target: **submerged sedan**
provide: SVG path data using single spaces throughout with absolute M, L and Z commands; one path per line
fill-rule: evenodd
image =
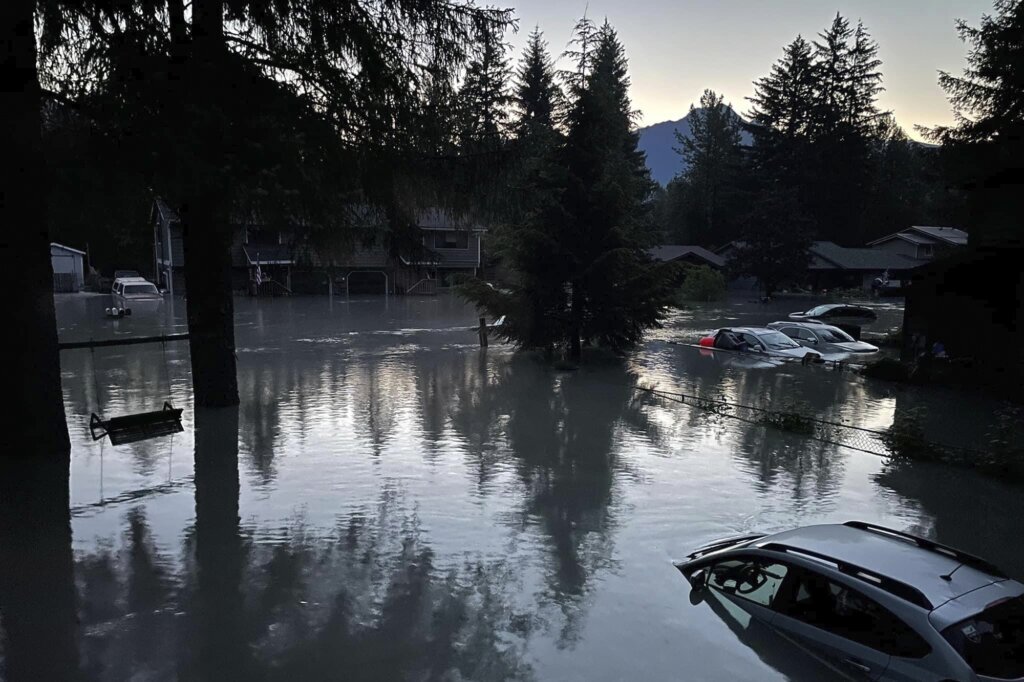
M 803 347 L 784 334 L 776 330 L 762 327 L 734 327 L 720 329 L 713 335 L 699 341 L 702 347 L 733 351 L 754 353 L 777 358 L 787 358 L 816 361 L 821 357 L 820 353 Z
M 824 304 L 803 312 L 794 312 L 788 316 L 790 320 L 799 321 L 817 320 L 827 324 L 857 326 L 864 326 L 877 320 L 877 314 L 871 309 L 863 306 L 844 304 Z
M 878 352 L 878 347 L 865 342 L 856 340 L 847 333 L 838 327 L 816 322 L 792 322 L 781 321 L 770 323 L 768 327 L 779 331 L 802 346 L 810 348 L 823 353 L 834 354 L 865 354 Z

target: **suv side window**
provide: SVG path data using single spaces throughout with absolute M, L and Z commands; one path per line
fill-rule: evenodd
M 753 348 L 764 349 L 764 345 L 754 336 L 751 334 L 746 333 L 742 333 L 741 336 L 742 340 L 748 343 L 752 349 Z
M 757 557 L 744 557 L 718 562 L 710 568 L 708 578 L 709 585 L 723 592 L 740 597 L 766 607 L 771 607 L 789 570 L 788 566 L 768 559 Z
M 778 612 L 889 655 L 908 658 L 922 658 L 930 652 L 930 646 L 910 627 L 878 603 L 856 590 L 838 583 L 807 569 L 794 569 L 793 579 L 784 598 L 779 600 Z

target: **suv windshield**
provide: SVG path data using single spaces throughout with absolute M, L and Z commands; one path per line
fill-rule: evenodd
M 792 339 L 782 333 L 773 331 L 773 332 L 758 334 L 758 338 L 771 349 L 784 349 L 799 348 L 799 344 L 795 343 Z
M 977 674 L 1002 679 L 1012 679 L 1024 676 L 1024 597 L 1019 596 L 992 604 L 981 613 L 946 628 L 942 633 L 944 637 L 958 652 Z
M 154 284 L 132 284 L 124 286 L 123 294 L 126 296 L 139 295 L 155 295 L 160 294 Z

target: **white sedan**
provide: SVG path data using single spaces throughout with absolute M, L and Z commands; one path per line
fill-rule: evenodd
M 763 327 L 734 327 L 719 329 L 714 335 L 706 337 L 700 341 L 700 346 L 724 350 L 762 354 L 770 357 L 787 358 L 816 361 L 822 357 L 819 353 L 802 346 L 784 334 L 776 330 Z

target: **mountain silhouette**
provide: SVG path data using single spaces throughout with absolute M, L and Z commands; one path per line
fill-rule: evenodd
M 675 135 L 676 129 L 685 136 L 690 134 L 689 114 L 678 120 L 658 123 L 639 129 L 640 138 L 638 148 L 646 153 L 648 167 L 654 180 L 664 186 L 674 177 L 684 169 L 685 163 L 682 157 L 674 150 L 680 146 Z M 745 131 L 741 131 L 742 144 L 750 144 L 751 136 Z

